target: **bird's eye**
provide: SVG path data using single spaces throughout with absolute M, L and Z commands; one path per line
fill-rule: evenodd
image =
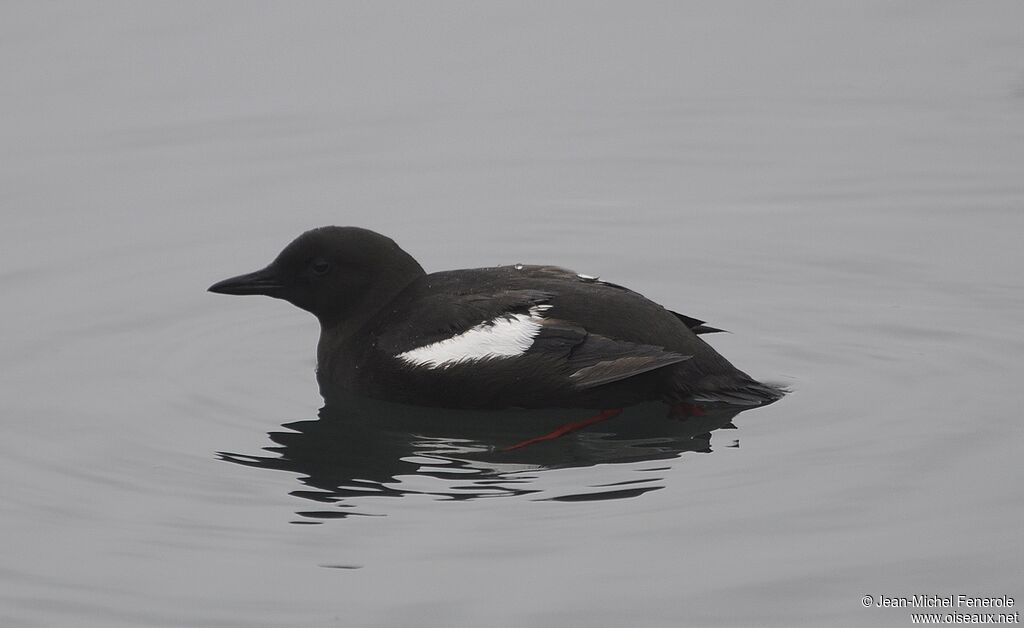
M 329 262 L 325 260 L 317 260 L 312 263 L 312 269 L 315 275 L 321 276 L 327 274 L 330 270 L 331 266 Z

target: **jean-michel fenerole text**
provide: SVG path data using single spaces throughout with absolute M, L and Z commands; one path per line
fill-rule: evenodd
M 886 596 L 885 594 L 877 596 L 875 606 L 880 608 L 887 607 L 912 608 L 1013 608 L 1016 602 L 1012 596 L 980 597 L 963 594 L 949 595 L 915 595 L 908 597 Z

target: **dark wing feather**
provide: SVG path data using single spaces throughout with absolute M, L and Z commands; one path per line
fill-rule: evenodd
M 580 389 L 592 388 L 628 378 L 687 360 L 692 357 L 669 353 L 655 349 L 657 353 L 650 355 L 629 355 L 607 360 L 601 360 L 592 365 L 581 368 L 570 375 L 575 388 Z M 648 346 L 642 345 L 633 345 L 634 350 Z
M 659 347 L 616 340 L 588 332 L 583 328 L 568 322 L 554 319 L 547 319 L 528 353 L 564 354 L 571 384 L 575 388 L 580 390 L 592 388 L 632 377 L 687 360 L 692 357 L 668 351 Z

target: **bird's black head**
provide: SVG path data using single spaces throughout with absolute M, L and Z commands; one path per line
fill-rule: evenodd
M 382 301 L 390 298 L 424 272 L 419 264 L 389 238 L 368 230 L 354 227 L 340 227 L 330 226 L 307 231 L 288 245 L 271 264 L 260 270 L 221 281 L 208 288 L 211 292 L 236 295 L 259 294 L 283 299 L 315 315 L 323 322 L 344 320 L 360 309 L 383 305 Z

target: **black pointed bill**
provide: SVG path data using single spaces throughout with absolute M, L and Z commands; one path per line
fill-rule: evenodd
M 223 280 L 214 284 L 207 289 L 211 292 L 232 295 L 259 295 L 274 296 L 284 287 L 273 267 L 269 266 L 257 271 Z

